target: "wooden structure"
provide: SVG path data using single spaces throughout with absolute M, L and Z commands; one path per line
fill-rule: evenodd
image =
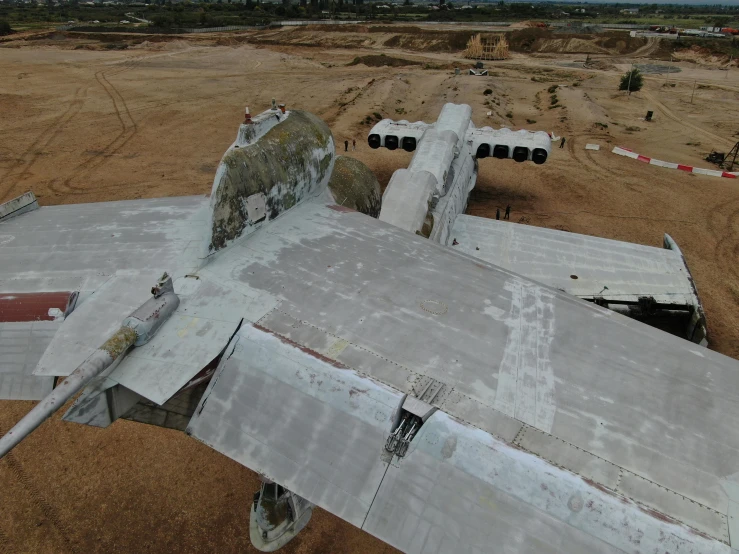
M 467 58 L 479 60 L 494 60 L 507 59 L 509 55 L 509 45 L 504 35 L 489 34 L 485 35 L 481 34 L 476 34 L 468 41 L 464 56 Z

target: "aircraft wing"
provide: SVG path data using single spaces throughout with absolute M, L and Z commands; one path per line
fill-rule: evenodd
M 732 539 L 738 541 L 739 482 L 735 478 L 739 431 L 734 423 L 739 415 L 739 362 L 497 267 L 341 207 L 306 202 L 215 256 L 206 268 L 210 278 L 238 283 L 279 299 L 279 303 L 255 323 L 245 323 L 232 339 L 187 429 L 194 437 L 406 552 L 731 552 Z M 403 456 L 385 450 L 387 438 L 403 413 L 421 405 L 438 409 L 426 418 Z
M 38 207 L 32 194 L 28 193 L 0 207 L 0 399 L 38 400 L 51 390 L 54 376 L 67 375 L 110 335 L 125 317 L 149 296 L 149 289 L 163 271 L 183 274 L 199 265 L 204 227 L 209 224 L 208 198 L 203 196 L 110 202 L 91 204 Z
M 598 302 L 602 306 L 625 309 L 636 307 L 645 299 L 650 299 L 652 309 L 675 310 L 685 314 L 685 336 L 698 343 L 707 345 L 705 317 L 696 287 L 684 257 L 674 240 L 668 235 L 664 235 L 663 248 L 659 248 L 609 239 L 461 214 L 457 216 L 449 235 L 448 244 L 454 249 L 525 276 L 578 297 Z

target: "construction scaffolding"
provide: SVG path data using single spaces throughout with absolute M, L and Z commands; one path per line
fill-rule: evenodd
M 730 172 L 734 171 L 734 167 L 737 162 L 737 158 L 739 155 L 739 142 L 737 142 L 732 148 L 730 152 L 725 156 L 722 164 L 720 166 Z
M 466 58 L 478 60 L 496 60 L 507 59 L 509 55 L 509 45 L 504 35 L 489 34 L 485 35 L 481 34 L 476 34 L 468 42 L 464 55 Z

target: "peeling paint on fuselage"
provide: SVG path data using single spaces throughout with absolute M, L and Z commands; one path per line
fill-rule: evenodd
M 334 167 L 335 147 L 331 132 L 324 122 L 308 112 L 292 111 L 289 116 L 270 129 L 255 141 L 242 147 L 235 143 L 225 154 L 217 171 L 211 195 L 212 224 L 208 247 L 209 255 L 220 250 L 236 239 L 248 234 L 266 222 L 272 220 L 304 200 L 314 197 L 325 190 Z M 246 208 L 246 199 L 259 192 L 265 195 L 267 217 L 257 221 L 250 221 Z
M 555 381 L 549 352 L 555 333 L 555 315 L 553 306 L 554 296 L 544 288 L 513 280 L 506 283 L 504 288 L 512 293 L 511 312 L 504 320 L 509 329 L 502 361 L 499 368 L 498 387 L 496 393 L 494 407 L 504 413 L 546 432 L 551 432 L 556 411 L 555 396 Z

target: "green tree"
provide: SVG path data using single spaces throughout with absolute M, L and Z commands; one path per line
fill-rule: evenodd
M 0 20 L 0 36 L 8 35 L 12 33 L 13 31 L 8 22 L 3 20 Z
M 630 92 L 639 91 L 643 86 L 643 76 L 637 68 L 634 68 L 622 76 L 619 87 L 619 90 L 627 90 Z
M 729 22 L 730 22 L 731 18 L 727 16 L 715 16 L 713 17 L 707 17 L 703 20 L 709 24 L 716 27 L 724 27 L 728 26 Z

